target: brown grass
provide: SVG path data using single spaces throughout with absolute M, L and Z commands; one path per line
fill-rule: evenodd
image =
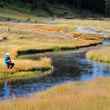
M 53 88 L 45 92 L 39 93 L 40 94 L 35 94 L 31 97 L 18 98 L 14 100 L 9 100 L 1 101 L 0 104 L 0 110 L 109 110 L 110 108 L 110 78 L 100 78 L 98 79 L 93 81 L 85 82 L 81 83 L 83 82 L 70 83 L 66 84 L 56 87 Z

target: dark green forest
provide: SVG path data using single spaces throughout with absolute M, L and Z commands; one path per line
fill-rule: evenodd
M 60 5 L 64 4 L 63 5 L 72 9 L 72 8 L 76 8 L 81 10 L 85 9 L 90 10 L 93 12 L 105 14 L 105 7 L 106 9 L 105 4 L 105 0 L 0 0 L 0 7 L 3 7 L 9 5 L 15 5 L 23 7 L 27 7 L 31 9 L 29 10 L 34 10 L 40 8 L 44 9 L 51 12 L 48 7 L 54 5 Z

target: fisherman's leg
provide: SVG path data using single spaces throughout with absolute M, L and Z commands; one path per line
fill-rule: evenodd
M 15 64 L 14 63 L 10 63 L 10 69 L 12 69 L 13 68 Z
M 8 62 L 6 65 L 8 69 L 10 68 L 10 64 Z

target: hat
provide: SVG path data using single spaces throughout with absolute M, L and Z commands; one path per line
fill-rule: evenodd
M 8 56 L 11 54 L 9 53 L 4 54 L 7 56 Z

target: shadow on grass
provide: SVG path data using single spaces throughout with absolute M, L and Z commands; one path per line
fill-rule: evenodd
M 96 43 L 85 45 L 73 47 L 57 47 L 49 49 L 32 49 L 22 50 L 18 50 L 17 53 L 17 57 L 24 55 L 34 54 L 39 53 L 53 52 L 60 51 L 65 51 L 74 50 L 78 49 L 92 46 L 96 46 L 100 44 L 102 44 L 102 42 L 96 42 Z

